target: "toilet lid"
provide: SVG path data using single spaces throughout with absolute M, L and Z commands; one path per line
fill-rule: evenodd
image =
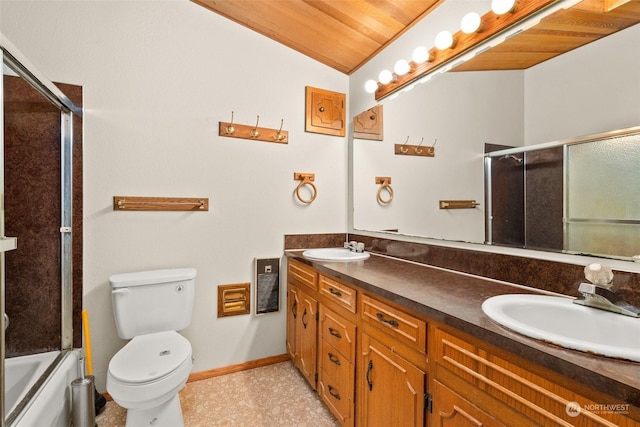
M 191 354 L 191 346 L 188 340 L 173 330 L 158 333 L 143 335 L 135 337 L 113 357 L 109 364 L 109 372 L 117 380 L 129 383 L 142 383 L 155 380 L 168 374 L 180 366 Z

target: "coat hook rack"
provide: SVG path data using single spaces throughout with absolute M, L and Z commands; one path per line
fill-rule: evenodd
M 391 177 L 375 177 L 375 183 L 380 186 L 377 192 L 377 199 L 379 203 L 383 205 L 387 205 L 391 203 L 394 196 L 394 192 L 391 186 Z M 382 194 L 384 189 L 388 194 L 388 198 L 383 198 Z
M 424 137 L 418 145 L 408 145 L 409 136 L 406 140 L 403 144 L 395 144 L 395 154 L 398 155 L 416 156 L 431 157 L 435 157 L 435 149 L 434 149 L 437 138 L 432 146 L 423 146 Z
M 234 124 L 234 113 L 232 110 L 231 118 L 231 122 L 219 122 L 219 136 L 255 140 L 267 142 L 288 144 L 288 131 L 282 129 L 284 119 L 281 120 L 280 129 L 276 129 L 259 127 L 260 116 L 258 114 L 255 126 L 240 124 Z
M 295 190 L 295 194 L 298 199 L 301 203 L 308 204 L 312 203 L 316 199 L 317 195 L 317 189 L 313 182 L 315 179 L 315 173 L 308 173 L 294 172 L 294 180 L 301 182 L 298 185 Z M 311 189 L 312 195 L 309 199 L 305 199 L 301 196 L 300 191 L 307 184 Z

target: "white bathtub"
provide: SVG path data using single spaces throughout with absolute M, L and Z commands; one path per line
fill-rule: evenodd
M 73 351 L 63 352 L 56 351 L 39 354 L 5 359 L 5 408 L 9 427 L 37 427 L 45 425 L 53 427 L 69 427 L 71 410 L 71 395 L 70 384 L 78 375 L 78 369 L 79 351 Z M 32 386 L 40 381 L 40 388 L 33 390 Z M 41 380 L 42 375 L 48 371 L 47 376 Z M 58 358 L 57 364 L 51 365 Z

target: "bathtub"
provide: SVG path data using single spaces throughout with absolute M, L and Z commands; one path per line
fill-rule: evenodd
M 6 421 L 7 427 L 34 427 L 46 425 L 53 427 L 69 427 L 71 418 L 71 397 L 70 384 L 78 375 L 78 369 L 79 351 L 56 351 L 39 354 L 5 359 L 5 409 L 7 416 Z

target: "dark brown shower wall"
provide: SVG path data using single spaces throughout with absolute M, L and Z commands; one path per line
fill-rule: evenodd
M 6 332 L 6 356 L 10 357 L 47 351 L 61 348 L 61 182 L 60 111 L 21 78 L 4 75 L 4 81 L 5 235 L 18 238 L 18 249 L 6 253 L 6 311 L 10 319 L 10 326 Z M 82 119 L 74 115 L 73 183 L 73 343 L 76 348 L 82 346 L 81 310 L 82 306 Z M 82 106 L 82 86 L 56 84 L 78 106 Z

